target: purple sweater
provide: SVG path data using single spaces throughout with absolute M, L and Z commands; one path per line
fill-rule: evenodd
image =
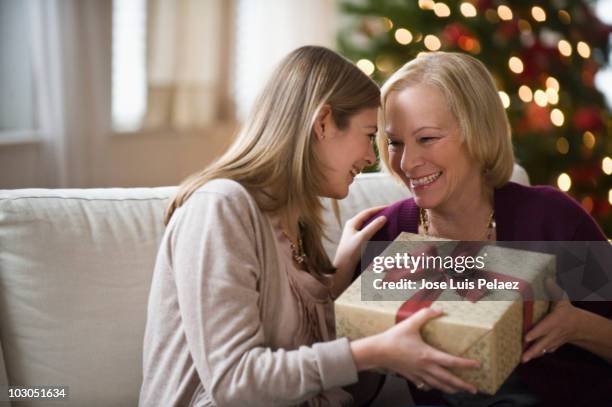
M 597 241 L 606 240 L 605 235 L 590 215 L 576 202 L 565 194 L 549 186 L 541 186 L 529 187 L 510 182 L 494 191 L 494 207 L 496 223 L 497 241 Z M 547 405 L 570 405 L 574 406 L 591 405 L 612 405 L 612 365 L 597 356 L 578 347 L 567 344 L 554 352 L 518 366 L 516 372 L 523 383 Z M 372 240 L 379 241 L 392 241 L 402 232 L 418 233 L 419 210 L 413 198 L 393 203 L 370 219 L 367 223 L 379 216 L 386 215 L 387 221 L 383 228 L 375 234 Z M 417 404 L 432 404 L 443 405 L 444 402 L 437 391 L 421 392 L 411 385 L 412 393 Z M 612 319 L 612 302 L 582 302 L 575 305 Z

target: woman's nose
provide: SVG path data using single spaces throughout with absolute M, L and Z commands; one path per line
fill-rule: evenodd
M 401 170 L 405 173 L 410 173 L 416 168 L 424 163 L 424 161 L 419 151 L 418 147 L 408 146 L 405 146 L 402 155 L 400 165 Z
M 369 166 L 373 165 L 376 161 L 376 156 L 373 145 L 371 144 L 370 144 L 367 155 L 366 155 L 365 159 L 367 163 L 367 166 Z

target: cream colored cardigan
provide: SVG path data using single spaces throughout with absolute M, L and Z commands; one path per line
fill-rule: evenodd
M 149 300 L 143 355 L 143 381 L 139 404 L 143 406 L 195 405 L 200 406 L 263 406 L 304 404 L 311 405 L 349 405 L 352 398 L 338 387 L 357 382 L 357 370 L 346 338 L 311 344 L 295 344 L 295 338 L 301 316 L 285 270 L 279 260 L 279 243 L 268 216 L 263 214 L 250 194 L 237 182 L 222 179 L 209 182 L 192 195 L 176 212 L 166 230 L 158 253 Z

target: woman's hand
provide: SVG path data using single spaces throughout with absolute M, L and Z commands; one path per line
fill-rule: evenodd
M 442 315 L 442 311 L 427 308 L 419 311 L 410 317 L 378 335 L 355 341 L 351 343 L 358 370 L 381 367 L 394 371 L 412 381 L 422 390 L 434 388 L 449 393 L 464 391 L 477 393 L 476 387 L 462 380 L 450 372 L 448 368 L 477 368 L 481 365 L 478 361 L 458 357 L 438 350 L 425 343 L 422 339 L 420 332 L 421 327 L 429 320 Z
M 552 311 L 530 330 L 525 337 L 525 341 L 531 344 L 522 357 L 522 362 L 525 363 L 544 354 L 553 352 L 566 343 L 571 343 L 595 354 L 612 364 L 612 320 L 608 318 L 574 306 L 569 300 L 567 295 L 556 283 L 554 279 L 548 279 L 545 284 L 550 298 L 561 299 L 553 303 Z
M 386 217 L 380 216 L 362 229 L 363 223 L 387 206 L 378 206 L 361 211 L 356 215 L 347 221 L 344 227 L 333 264 L 337 269 L 332 290 L 333 297 L 336 298 L 348 287 L 352 279 L 355 268 L 359 262 L 361 245 L 369 241 L 372 237 L 386 222 Z
M 583 311 L 575 307 L 567 300 L 555 302 L 552 311 L 539 322 L 529 331 L 525 337 L 525 341 L 531 344 L 523 354 L 521 362 L 525 363 L 544 354 L 553 352 L 558 348 L 566 343 L 574 341 L 578 332 L 582 317 Z
M 441 351 L 425 343 L 422 339 L 420 332 L 421 327 L 431 319 L 438 317 L 444 313 L 442 311 L 428 308 L 421 310 L 405 320 L 394 326 L 384 333 L 384 338 L 387 342 L 387 347 L 392 350 L 388 363 L 390 369 L 409 379 L 421 389 L 434 388 L 449 393 L 464 391 L 476 394 L 477 390 L 475 386 L 464 381 L 450 372 L 447 368 L 476 368 L 480 366 L 480 362 L 455 356 Z
M 555 279 L 548 277 L 545 282 L 545 287 L 550 299 L 554 299 L 551 312 L 535 325 L 525 336 L 525 340 L 526 344 L 531 343 L 527 350 L 523 353 L 522 362 L 525 363 L 533 359 L 541 356 L 547 353 L 551 353 L 564 344 L 575 340 L 579 329 L 580 322 L 583 317 L 582 311 L 571 304 L 565 291 L 556 283 Z

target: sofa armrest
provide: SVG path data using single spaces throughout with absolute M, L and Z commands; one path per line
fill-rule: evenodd
M 518 164 L 514 163 L 513 173 L 511 177 L 511 181 L 524 185 L 529 186 L 530 184 L 530 180 L 528 175 L 526 171 L 523 167 Z

